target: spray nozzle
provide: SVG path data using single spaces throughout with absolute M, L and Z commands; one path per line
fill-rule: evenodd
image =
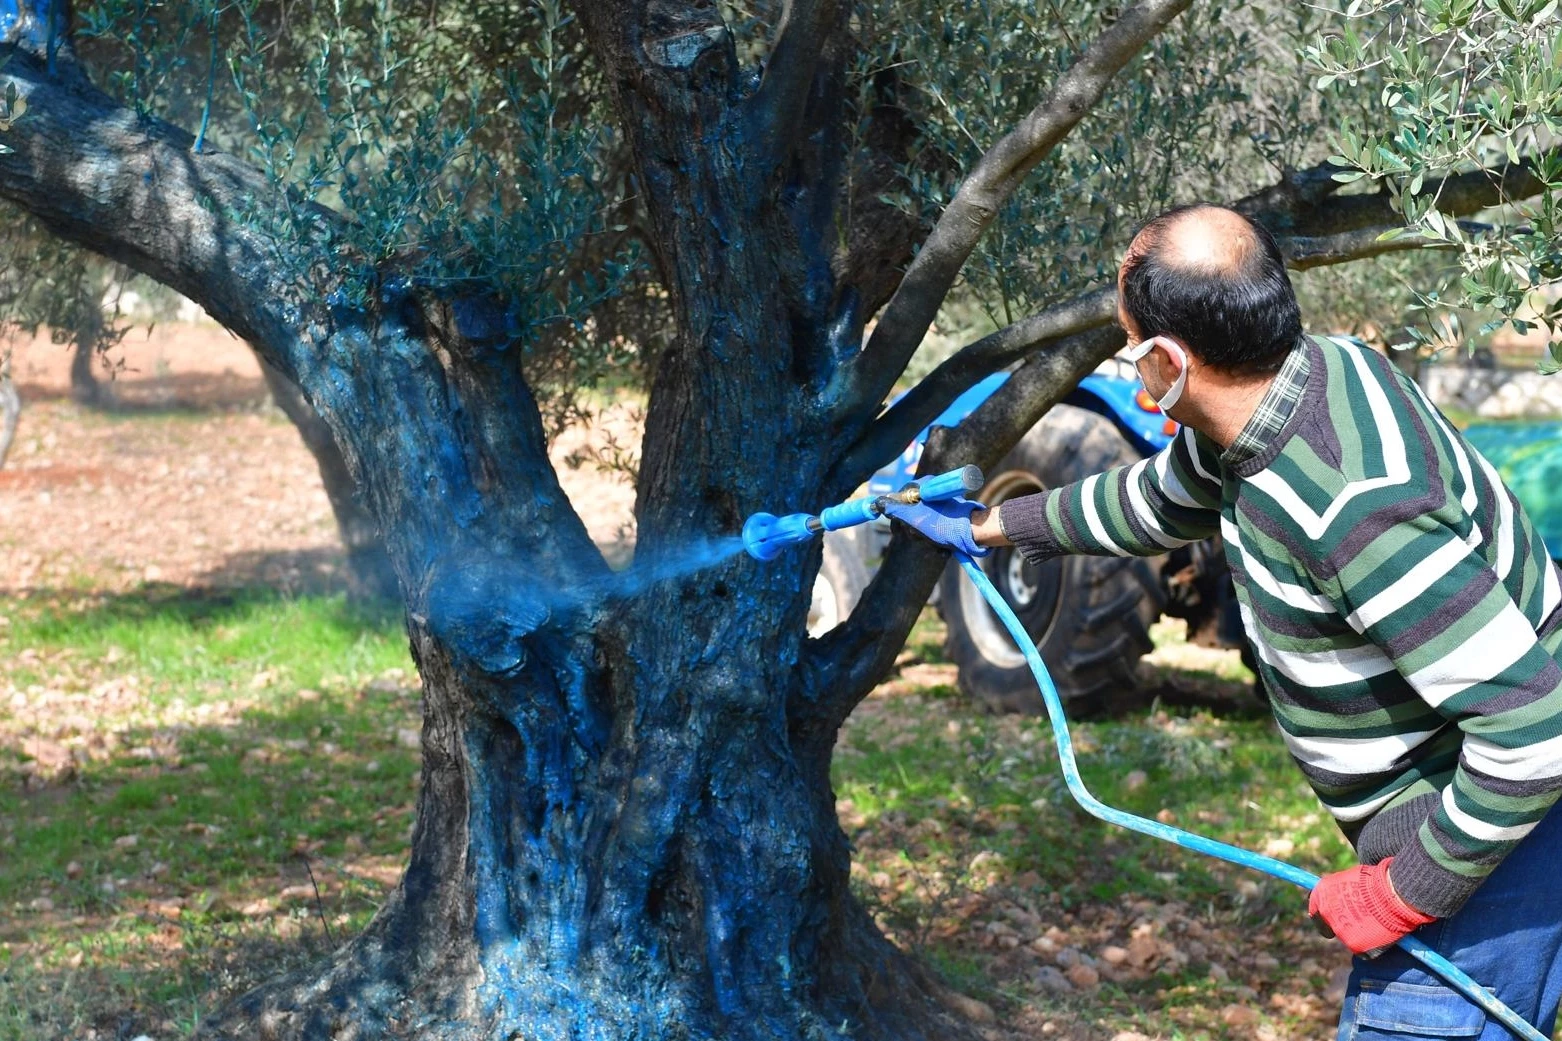
M 788 546 L 806 541 L 821 531 L 835 530 L 873 521 L 883 514 L 885 502 L 893 501 L 910 504 L 943 500 L 978 490 L 985 483 L 980 467 L 968 465 L 945 473 L 920 479 L 889 495 L 863 497 L 826 508 L 817 516 L 799 513 L 778 517 L 769 513 L 756 513 L 749 518 L 743 528 L 742 537 L 745 548 L 751 556 L 762 561 L 771 561 Z
M 818 518 L 800 512 L 780 517 L 762 511 L 749 517 L 742 530 L 742 537 L 745 548 L 750 555 L 761 561 L 770 561 L 782 552 L 787 546 L 809 540 L 821 527 Z

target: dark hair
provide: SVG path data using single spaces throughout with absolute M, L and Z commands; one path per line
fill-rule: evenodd
M 1175 208 L 1147 222 L 1135 240 L 1143 247 L 1131 252 L 1124 263 L 1120 288 L 1124 308 L 1145 338 L 1169 334 L 1185 344 L 1197 358 L 1215 368 L 1237 375 L 1261 375 L 1276 372 L 1302 334 L 1300 310 L 1278 246 L 1266 229 L 1238 213 L 1205 203 Z M 1188 265 L 1169 261 L 1163 247 L 1168 227 L 1180 217 L 1203 208 L 1238 217 L 1251 233 L 1252 241 L 1234 243 L 1231 265 Z

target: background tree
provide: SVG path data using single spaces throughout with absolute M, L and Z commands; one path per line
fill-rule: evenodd
M 128 288 L 137 284 L 126 269 L 41 231 L 24 213 L 12 212 L 0 233 L 0 250 L 8 260 L 0 276 L 0 313 L 11 328 L 33 336 L 46 329 L 54 343 L 71 349 L 71 397 L 81 405 L 113 407 L 113 383 L 97 379 L 95 366 L 113 378 L 119 371 L 115 348 L 137 323 L 147 322 L 149 317 L 126 314 L 119 305 Z M 368 600 L 391 600 L 398 595 L 395 576 L 372 517 L 356 498 L 355 488 L 334 438 L 293 383 L 262 359 L 260 366 L 273 402 L 292 421 L 317 463 L 347 557 L 347 584 L 350 597 Z M 0 466 L 17 425 L 22 405 L 13 385 L 7 382 L 9 407 L 0 401 Z M 142 279 L 140 288 L 156 290 L 159 286 Z M 151 324 L 172 314 L 151 315 Z
M 0 312 L 10 326 L 31 335 L 46 327 L 55 343 L 69 345 L 73 353 L 70 373 L 72 398 L 86 405 L 99 400 L 99 387 L 91 367 L 124 332 L 103 314 L 103 300 L 113 266 L 50 236 L 40 234 L 24 214 L 16 214 L 0 228 L 0 250 L 8 260 L 0 275 Z M 12 346 L 5 343 L 0 349 L 6 375 L 0 377 L 0 464 L 3 466 L 20 420 L 21 400 L 9 376 Z
M 733 534 L 755 509 L 815 508 L 845 497 L 975 379 L 1016 364 L 1012 379 L 961 427 L 935 436 L 926 465 L 991 464 L 1085 373 L 1113 351 L 1111 261 L 1136 217 L 1194 193 L 1224 195 L 1275 228 L 1298 269 L 1420 245 L 1380 238 L 1400 221 L 1385 197 L 1351 195 L 1284 135 L 1284 99 L 1248 104 L 1238 83 L 1295 72 L 1295 58 L 1241 34 L 1285 32 L 1268 7 L 1193 6 L 1190 0 L 1070 4 L 976 4 L 952 13 L 923 7 L 890 34 L 888 7 L 810 0 L 732 8 L 670 0 L 592 0 L 571 20 L 555 2 L 445 5 L 192 3 L 173 11 L 130 0 L 79 9 L 10 0 L 0 93 L 28 107 L 0 141 L 0 194 L 57 234 L 184 292 L 298 385 L 331 432 L 387 542 L 424 691 L 423 779 L 405 879 L 371 926 L 319 971 L 262 987 L 209 1026 L 237 1037 L 320 1037 L 353 1027 L 369 1037 L 922 1037 L 960 1034 L 939 1009 L 937 981 L 887 943 L 849 890 L 849 848 L 835 818 L 828 768 L 838 726 L 886 673 L 940 570 L 940 554 L 900 536 L 850 620 L 816 641 L 803 629 L 818 546 L 766 567 L 741 557 Z M 626 363 L 628 344 L 597 331 L 605 302 L 643 291 L 670 333 L 651 355 L 633 568 L 610 571 L 547 462 L 548 417 L 580 387 Z M 942 360 L 889 410 L 883 404 L 953 289 L 988 310 L 999 327 Z M 655 287 L 632 272 L 625 236 L 638 230 Z M 193 134 L 174 123 L 179 99 L 191 102 Z M 631 218 L 613 194 L 621 182 L 636 196 Z

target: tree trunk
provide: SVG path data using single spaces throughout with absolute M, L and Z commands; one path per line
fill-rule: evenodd
M 390 601 L 400 597 L 395 574 L 375 521 L 359 500 L 354 482 L 331 430 L 305 398 L 297 385 L 257 355 L 271 398 L 293 424 L 316 462 L 324 488 L 330 502 L 347 558 L 349 598 L 361 601 Z
M 498 378 L 515 358 L 431 322 L 381 315 L 322 350 L 333 379 L 306 372 L 304 382 L 376 513 L 388 521 L 386 544 L 407 595 L 409 636 L 424 686 L 423 779 L 409 867 L 392 901 L 327 969 L 278 981 L 243 998 L 206 1026 L 211 1037 L 626 1038 L 913 1038 L 962 1036 L 936 1005 L 937 984 L 884 941 L 849 890 L 849 854 L 828 782 L 828 744 L 788 712 L 797 695 L 806 568 L 762 568 L 742 555 L 727 518 L 738 504 L 690 510 L 682 519 L 705 537 L 694 549 L 669 538 L 643 545 L 630 572 L 606 571 L 547 468 L 541 424 L 521 385 Z M 754 441 L 774 447 L 790 416 L 749 412 Z M 356 403 L 382 397 L 390 387 L 424 389 L 399 398 L 397 416 L 368 414 Z M 677 474 L 693 496 L 709 488 L 703 466 Z M 789 473 L 773 471 L 755 494 L 785 495 Z
M 847 889 L 847 853 L 826 788 L 800 799 L 811 785 L 766 738 L 733 719 L 719 731 L 654 727 L 634 741 L 621 739 L 604 766 L 569 739 L 556 740 L 483 707 L 497 691 L 463 674 L 429 635 L 414 628 L 413 645 L 425 686 L 424 770 L 411 861 L 397 892 L 362 936 L 341 951 L 327 970 L 300 973 L 248 994 L 207 1024 L 207 1037 L 276 1040 L 336 1037 L 476 1039 L 657 1038 L 785 1039 L 962 1037 L 964 1031 L 939 1013 L 931 998 L 937 986 L 885 942 Z M 689 702 L 728 699 L 718 685 L 685 689 Z M 697 743 L 727 743 L 721 756 L 701 755 Z M 542 693 L 509 690 L 512 701 Z
M 8 352 L 0 360 L 0 469 L 3 467 L 14 440 L 19 422 L 21 403 L 10 374 L 10 357 Z
M 679 332 L 654 373 L 636 510 L 640 535 L 633 569 L 611 574 L 562 497 L 512 344 L 482 340 L 475 304 L 395 303 L 359 324 L 304 352 L 297 379 L 333 433 L 385 537 L 408 603 L 409 634 L 425 687 L 424 782 L 409 867 L 393 901 L 324 974 L 282 981 L 249 995 L 210 1025 L 214 1036 L 317 1038 L 357 1023 L 361 1037 L 528 1038 L 916 1039 L 968 1036 L 940 1005 L 938 984 L 885 940 L 850 891 L 850 849 L 836 817 L 828 770 L 841 709 L 823 697 L 831 678 L 801 666 L 817 544 L 778 567 L 744 557 L 735 534 L 754 510 L 822 506 L 829 466 L 853 431 L 834 429 L 820 390 L 861 340 L 862 317 L 832 276 L 833 214 L 840 150 L 832 133 L 818 134 L 800 160 L 776 158 L 777 131 L 732 105 L 729 91 L 682 91 L 685 77 L 718 79 L 727 38 L 702 26 L 678 26 L 665 51 L 680 56 L 665 90 L 621 99 Z M 885 613 L 888 628 L 908 629 L 927 588 Z
M 74 333 L 70 378 L 71 396 L 76 403 L 91 406 L 99 403 L 102 389 L 93 372 L 93 364 L 97 355 L 103 328 L 101 311 L 95 306 L 83 310 L 83 319 Z

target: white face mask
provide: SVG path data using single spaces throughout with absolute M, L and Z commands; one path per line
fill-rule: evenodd
M 1179 401 L 1187 382 L 1189 365 L 1186 353 L 1180 345 L 1166 337 L 1154 336 L 1126 349 L 1125 357 L 1135 363 L 1147 356 L 1157 345 L 1176 355 L 1181 364 L 1178 374 L 1164 397 L 1157 401 L 1157 405 L 1164 414 Z

